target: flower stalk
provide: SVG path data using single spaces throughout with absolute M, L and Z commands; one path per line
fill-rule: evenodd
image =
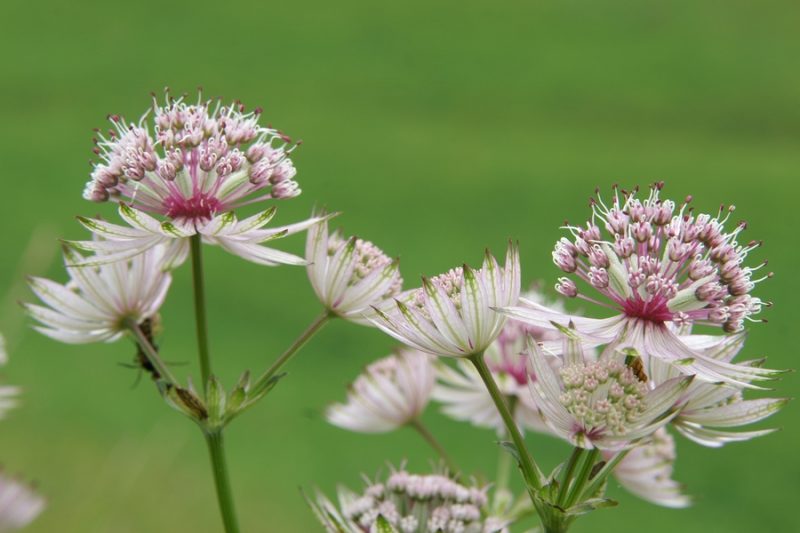
M 434 436 L 421 420 L 417 419 L 409 421 L 408 426 L 414 429 L 431 447 L 440 457 L 445 463 L 451 473 L 456 473 L 460 472 L 459 468 L 447 452 L 443 446 Z
M 306 329 L 275 361 L 254 384 L 254 388 L 257 389 L 262 385 L 268 382 L 288 361 L 292 359 L 307 342 L 320 330 L 328 323 L 330 319 L 336 316 L 330 312 L 326 310 L 318 316 Z
M 198 354 L 200 365 L 203 390 L 206 391 L 211 373 L 211 366 L 209 348 L 204 285 L 203 276 L 202 253 L 202 238 L 199 234 L 195 234 L 190 239 L 194 302 Z
M 529 453 L 522 436 L 503 396 L 494 380 L 490 371 L 483 358 L 483 352 L 470 355 L 469 359 L 475 367 L 485 384 L 502 418 L 508 432 L 516 448 L 520 467 L 528 487 L 537 491 L 541 489 L 541 474 L 540 470 Z
M 160 379 L 171 385 L 177 385 L 178 381 L 174 377 L 169 370 L 167 366 L 161 359 L 157 351 L 135 320 L 127 317 L 124 322 L 126 328 L 131 332 L 142 351 L 151 365 L 153 366 L 160 376 Z
M 223 522 L 226 533 L 239 533 L 239 528 L 237 518 L 235 512 L 234 503 L 224 451 L 224 445 L 222 428 L 205 433 L 205 437 L 208 447 L 210 455 L 216 491 Z

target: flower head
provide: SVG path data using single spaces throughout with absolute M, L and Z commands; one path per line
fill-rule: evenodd
M 120 203 L 120 215 L 131 227 L 120 226 L 94 219 L 78 218 L 84 226 L 108 240 L 99 242 L 79 241 L 74 244 L 88 251 L 103 251 L 102 260 L 109 261 L 126 259 L 160 243 L 168 243 L 167 266 L 176 265 L 186 257 L 187 238 L 199 232 L 207 243 L 219 245 L 232 253 L 261 264 L 303 264 L 299 257 L 258 246 L 263 242 L 305 229 L 317 220 L 279 228 L 263 229 L 274 213 L 274 208 L 240 222 L 233 214 L 234 209 L 267 200 L 291 198 L 301 193 L 294 179 L 296 172 L 289 155 L 295 147 L 287 137 L 276 130 L 258 125 L 261 111 L 246 112 L 242 104 L 221 105 L 219 101 L 197 99 L 197 104 L 189 104 L 182 98 L 173 99 L 167 93 L 167 102 L 161 107 L 154 98 L 152 109 L 136 123 L 129 123 L 117 115 L 109 116 L 112 126 L 106 135 L 98 131 L 95 152 L 101 160 L 95 165 L 84 193 L 85 198 L 98 202 L 112 201 Z
M 719 326 L 727 332 L 740 331 L 745 321 L 762 310 L 763 302 L 750 294 L 755 285 L 770 274 L 755 280 L 752 275 L 766 263 L 753 268 L 744 266 L 745 257 L 761 243 L 739 244 L 738 239 L 745 226 L 742 222 L 729 231 L 725 229 L 733 207 L 714 216 L 705 214 L 695 215 L 688 207 L 688 200 L 678 207 L 673 201 L 660 199 L 662 183 L 652 185 L 648 196 L 640 200 L 636 191 L 619 193 L 616 189 L 610 207 L 599 197 L 592 200 L 592 218 L 585 227 L 567 226 L 573 239 L 561 238 L 552 256 L 557 266 L 597 291 L 606 302 L 584 296 L 574 279 L 561 277 L 556 289 L 568 297 L 580 297 L 613 309 L 617 315 L 606 319 L 571 317 L 533 302 L 522 301 L 523 306 L 505 309 L 509 316 L 546 328 L 553 320 L 565 327 L 570 320 L 586 338 L 598 344 L 608 343 L 620 336 L 645 358 L 654 357 L 683 368 L 684 373 L 693 374 L 707 381 L 741 383 L 774 378 L 775 371 L 732 364 L 709 358 L 682 343 L 671 330 L 677 327 L 695 324 Z
M 412 474 L 403 469 L 392 469 L 391 475 L 383 482 L 370 482 L 361 495 L 340 486 L 338 493 L 338 506 L 329 501 L 324 495 L 318 493 L 316 502 L 310 502 L 316 514 L 328 531 L 350 533 L 370 533 L 377 530 L 377 524 L 387 524 L 399 533 L 507 533 L 508 521 L 498 517 L 486 516 L 487 488 L 483 487 L 462 485 L 449 477 L 437 474 L 427 475 Z
M 363 313 L 373 314 L 371 306 L 380 306 L 388 299 L 398 295 L 402 287 L 402 278 L 399 272 L 398 261 L 390 259 L 384 252 L 372 243 L 355 237 L 345 239 L 340 232 L 328 233 L 327 222 L 323 221 L 311 227 L 308 232 L 306 249 L 307 271 L 313 288 L 318 298 L 331 312 L 354 321 L 363 321 Z
M 57 340 L 69 343 L 83 343 L 117 340 L 126 329 L 126 321 L 133 321 L 138 324 L 156 315 L 165 298 L 171 282 L 171 275 L 161 270 L 160 266 L 165 249 L 159 246 L 128 260 L 91 267 L 70 266 L 81 261 L 82 256 L 73 249 L 65 246 L 64 258 L 71 281 L 64 285 L 42 278 L 34 277 L 28 280 L 32 289 L 45 305 L 23 304 L 29 314 L 42 325 L 34 327 L 37 331 Z
M 596 360 L 584 357 L 581 341 L 577 335 L 565 335 L 563 361 L 557 372 L 548 361 L 548 357 L 531 338 L 527 344 L 532 368 L 538 378 L 530 384 L 530 388 L 542 416 L 553 432 L 577 447 L 617 450 L 632 446 L 651 435 L 677 415 L 679 402 L 682 394 L 692 381 L 692 377 L 684 376 L 673 378 L 653 389 L 648 386 L 626 362 L 627 357 L 613 345 L 609 345 Z
M 334 425 L 354 431 L 371 433 L 391 431 L 411 422 L 421 415 L 428 403 L 434 383 L 434 373 L 430 355 L 409 349 L 398 349 L 395 354 L 379 360 L 369 365 L 349 388 L 347 403 L 332 405 L 326 413 L 327 420 Z
M 557 331 L 530 326 L 514 320 L 508 320 L 497 338 L 486 350 L 484 358 L 500 390 L 514 405 L 513 413 L 520 429 L 529 429 L 540 432 L 550 432 L 542 419 L 529 391 L 529 382 L 536 379 L 529 366 L 525 352 L 526 336 L 530 335 L 538 342 L 561 340 L 561 334 Z M 442 412 L 457 420 L 465 420 L 477 426 L 492 428 L 502 434 L 505 430 L 504 423 L 482 379 L 473 365 L 462 359 L 457 359 L 455 368 L 442 363 L 437 366 L 437 383 L 432 397 L 443 405 Z M 536 289 L 526 292 L 525 297 L 537 301 L 543 300 L 544 296 Z
M 45 506 L 45 502 L 43 498 L 27 485 L 3 472 L 0 472 L 0 532 L 6 532 L 21 529 L 33 521 L 43 510 Z
M 496 339 L 505 323 L 505 316 L 495 312 L 494 308 L 515 305 L 519 297 L 520 287 L 520 276 L 518 246 L 509 242 L 505 264 L 502 269 L 488 250 L 481 269 L 475 270 L 466 265 L 429 279 L 423 277 L 423 287 L 402 293 L 395 300 L 394 305 L 390 304 L 380 310 L 376 308 L 378 316 L 369 320 L 389 335 L 410 346 L 435 355 L 455 357 L 465 357 L 482 352 Z
M 665 428 L 660 428 L 652 435 L 650 439 L 630 450 L 614 469 L 614 476 L 624 488 L 633 494 L 645 500 L 660 506 L 675 508 L 681 508 L 689 506 L 691 502 L 689 497 L 683 494 L 681 484 L 672 479 L 673 467 L 676 458 L 675 441 Z M 608 461 L 614 453 L 604 452 L 604 456 Z

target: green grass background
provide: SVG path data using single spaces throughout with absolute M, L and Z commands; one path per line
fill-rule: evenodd
M 4 0 L 0 32 L 0 168 L 3 182 L 0 287 L 13 287 L 25 271 L 65 279 L 55 254 L 57 237 L 85 237 L 73 215 L 114 214 L 110 205 L 91 205 L 79 197 L 89 170 L 92 131 L 111 112 L 135 118 L 149 106 L 148 92 L 169 85 L 180 93 L 202 85 L 210 92 L 264 107 L 266 119 L 305 142 L 295 158 L 304 195 L 279 206 L 278 223 L 300 220 L 318 203 L 344 212 L 338 223 L 401 257 L 407 285 L 466 261 L 477 264 L 486 245 L 500 254 L 508 237 L 520 239 L 525 281 L 556 279 L 549 255 L 563 219 L 584 220 L 593 188 L 667 180 L 666 194 L 678 199 L 692 193 L 698 207 L 713 211 L 720 202 L 738 204 L 737 217 L 749 220 L 746 237 L 766 241 L 751 260 L 769 259 L 776 278 L 758 287 L 760 297 L 776 302 L 766 325 L 753 325 L 746 355 L 768 355 L 773 367 L 797 367 L 797 217 L 800 122 L 799 7 L 795 1 L 420 2 L 73 2 Z M 6 469 L 37 480 L 50 505 L 29 532 L 213 532 L 221 530 L 204 446 L 196 427 L 163 405 L 146 380 L 132 388 L 137 374 L 118 365 L 133 357 L 130 344 L 64 346 L 28 331 L 14 301 L 31 297 L 17 284 L 0 315 L 13 352 L 2 381 L 24 386 L 24 405 L 1 423 L 0 456 Z M 351 434 L 325 424 L 320 415 L 323 406 L 344 396 L 344 387 L 366 363 L 388 352 L 393 342 L 375 330 L 336 322 L 312 341 L 274 393 L 229 429 L 228 450 L 239 514 L 245 532 L 301 532 L 318 530 L 297 489 L 318 486 L 330 492 L 338 481 L 359 487 L 359 475 L 407 458 L 414 469 L 426 469 L 430 451 L 410 431 L 373 437 Z M 680 439 L 677 476 L 697 498 L 692 509 L 678 511 L 656 508 L 612 488 L 622 505 L 578 521 L 575 532 L 797 531 L 800 474 L 798 409 L 792 404 L 770 421 L 784 430 L 757 441 L 710 451 Z M 243 369 L 263 369 L 319 310 L 302 269 L 256 267 L 215 249 L 206 249 L 214 369 L 230 385 Z M 165 359 L 191 363 L 176 373 L 196 372 L 188 269 L 179 269 L 163 314 L 166 330 L 161 339 Z M 492 472 L 497 455 L 493 434 L 448 421 L 431 409 L 425 419 L 467 470 Z M 543 437 L 529 439 L 542 464 L 551 466 L 566 456 L 566 446 Z M 792 374 L 777 386 L 781 395 L 796 395 L 797 377 Z M 302 250 L 302 236 L 281 242 L 283 249 Z M 35 234 L 35 244 L 27 265 L 17 263 Z

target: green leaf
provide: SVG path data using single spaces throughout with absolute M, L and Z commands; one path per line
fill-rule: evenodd
M 377 520 L 375 524 L 377 533 L 399 533 L 388 521 L 383 515 L 379 515 Z

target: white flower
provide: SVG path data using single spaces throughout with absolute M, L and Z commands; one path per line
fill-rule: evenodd
M 536 378 L 529 367 L 525 350 L 526 335 L 530 335 L 538 342 L 560 338 L 560 332 L 531 327 L 514 320 L 508 320 L 497 338 L 485 352 L 484 359 L 499 389 L 513 406 L 513 414 L 519 428 L 549 433 L 549 429 L 542 419 L 529 390 L 529 382 Z M 433 392 L 433 399 L 441 403 L 443 412 L 454 419 L 468 421 L 476 426 L 492 428 L 500 434 L 505 433 L 505 426 L 493 400 L 475 367 L 464 359 L 456 359 L 456 369 L 443 363 L 437 364 L 437 384 Z M 537 291 L 527 292 L 526 297 L 534 299 L 543 298 Z
M 679 412 L 671 424 L 686 437 L 704 446 L 719 447 L 730 442 L 744 441 L 771 433 L 775 429 L 765 429 L 746 431 L 730 431 L 730 428 L 736 428 L 760 421 L 774 414 L 790 400 L 783 398 L 764 398 L 744 400 L 742 387 L 726 384 L 699 382 L 693 382 L 685 392 Z M 736 356 L 744 345 L 745 336 L 741 333 L 720 339 L 697 336 L 681 336 L 684 341 L 694 345 L 694 349 L 713 359 L 728 362 Z M 659 361 L 654 361 L 650 368 L 650 377 L 654 385 L 665 382 L 680 374 L 676 369 Z M 745 365 L 760 365 L 762 360 L 741 363 Z M 702 347 L 708 344 L 708 338 L 713 342 L 710 346 Z M 702 339 L 707 341 L 701 344 Z
M 674 438 L 663 428 L 659 428 L 650 439 L 630 450 L 614 469 L 614 476 L 626 490 L 639 497 L 652 503 L 666 507 L 681 508 L 689 506 L 691 502 L 690 498 L 682 493 L 682 485 L 672 479 L 673 467 L 676 455 Z M 609 452 L 604 452 L 603 455 L 607 461 L 614 455 Z
M 371 533 L 383 530 L 376 528 L 379 523 L 395 533 L 508 533 L 509 520 L 489 515 L 485 509 L 487 502 L 487 488 L 463 485 L 446 476 L 436 474 L 426 475 L 412 474 L 403 469 L 393 469 L 386 482 L 370 482 L 361 495 L 343 487 L 338 488 L 338 507 L 319 492 L 315 501 L 309 503 L 326 530 L 332 533 Z
M 681 396 L 692 380 L 691 376 L 673 378 L 651 390 L 625 362 L 626 356 L 613 345 L 608 346 L 596 361 L 585 359 L 578 336 L 566 335 L 562 366 L 556 372 L 538 345 L 533 339 L 528 344 L 531 364 L 537 379 L 531 382 L 531 391 L 545 421 L 556 435 L 579 447 L 617 450 L 626 448 L 651 435 L 677 415 Z
M 139 323 L 155 315 L 165 299 L 171 280 L 170 274 L 161 270 L 160 266 L 164 252 L 163 247 L 153 248 L 131 259 L 92 267 L 71 267 L 83 257 L 70 247 L 65 247 L 64 258 L 70 279 L 66 286 L 44 278 L 32 277 L 29 281 L 31 288 L 46 306 L 27 303 L 23 305 L 32 317 L 42 324 L 34 329 L 48 336 L 65 343 L 83 343 L 117 340 L 126 329 L 125 321 L 130 320 Z
M 481 270 L 474 270 L 466 265 L 430 279 L 423 278 L 423 287 L 403 293 L 391 304 L 382 309 L 376 309 L 378 317 L 370 319 L 377 327 L 401 342 L 415 348 L 435 355 L 455 357 L 467 357 L 484 351 L 496 339 L 505 323 L 505 316 L 495 312 L 493 308 L 513 306 L 519 300 L 520 284 L 520 272 L 518 246 L 510 242 L 503 269 L 487 251 Z
M 33 521 L 44 509 L 45 503 L 43 498 L 26 485 L 0 471 L 0 532 L 8 532 L 23 528 Z
M 566 327 L 571 321 L 587 342 L 597 345 L 618 341 L 630 345 L 645 358 L 656 358 L 680 367 L 685 374 L 693 374 L 706 381 L 749 385 L 754 381 L 775 378 L 777 371 L 735 364 L 710 358 L 686 345 L 674 333 L 675 326 L 698 323 L 721 326 L 727 333 L 742 330 L 744 322 L 760 311 L 763 303 L 749 294 L 757 282 L 751 275 L 764 264 L 752 268 L 744 266 L 746 255 L 760 244 L 753 242 L 741 246 L 737 240 L 744 227 L 741 223 L 728 233 L 724 227 L 728 217 L 700 214 L 695 216 L 685 203 L 675 213 L 676 203 L 658 198 L 663 184 L 653 185 L 648 197 L 640 201 L 634 193 L 624 193 L 621 200 L 616 191 L 611 206 L 607 207 L 599 196 L 592 204 L 592 220 L 583 227 L 566 226 L 575 239 L 559 241 L 553 254 L 554 262 L 565 272 L 574 275 L 602 295 L 604 302 L 583 295 L 574 281 L 565 277 L 560 279 L 556 289 L 568 297 L 579 297 L 612 309 L 616 316 L 603 319 L 577 317 L 525 300 L 502 311 L 510 316 L 539 327 L 552 327 L 551 321 Z
M 167 103 L 160 107 L 154 98 L 152 115 L 148 110 L 138 124 L 127 123 L 117 115 L 110 116 L 113 127 L 107 138 L 98 131 L 95 152 L 100 158 L 85 189 L 84 197 L 96 202 L 114 201 L 119 203 L 121 216 L 131 227 L 126 227 L 94 219 L 80 218 L 81 223 L 91 231 L 103 237 L 105 241 L 79 241 L 72 244 L 85 250 L 103 252 L 100 256 L 84 260 L 81 264 L 93 264 L 100 260 L 108 262 L 127 259 L 159 244 L 165 245 L 164 267 L 178 266 L 186 258 L 189 237 L 199 234 L 206 243 L 219 245 L 231 253 L 262 265 L 304 264 L 302 258 L 259 245 L 265 242 L 305 229 L 320 220 L 314 219 L 283 227 L 263 229 L 274 214 L 274 207 L 241 221 L 232 213 L 235 209 L 251 204 L 297 196 L 301 192 L 295 181 L 296 170 L 288 156 L 295 147 L 287 137 L 276 130 L 259 126 L 260 110 L 246 114 L 240 102 L 225 106 L 211 100 L 188 105 L 182 98 L 171 98 L 167 93 Z M 146 122 L 149 114 L 152 120 L 152 131 Z
M 381 306 L 384 301 L 397 295 L 402 287 L 402 278 L 399 272 L 398 261 L 390 259 L 376 246 L 370 242 L 354 237 L 346 239 L 338 231 L 329 235 L 326 221 L 311 226 L 308 231 L 306 250 L 307 270 L 311 284 L 317 296 L 326 308 L 339 316 L 358 322 L 364 322 L 363 314 L 372 314 L 372 306 Z
M 18 387 L 4 385 L 0 385 L 0 418 L 3 418 L 8 411 L 17 405 L 17 401 L 16 398 L 20 391 Z M 6 345 L 4 336 L 0 333 L 0 365 L 6 364 L 7 360 Z
M 428 403 L 434 383 L 434 372 L 430 355 L 409 349 L 399 349 L 395 354 L 370 364 L 349 388 L 347 403 L 333 405 L 326 411 L 326 418 L 330 423 L 348 430 L 368 433 L 385 432 L 399 428 L 416 419 L 424 410 Z

